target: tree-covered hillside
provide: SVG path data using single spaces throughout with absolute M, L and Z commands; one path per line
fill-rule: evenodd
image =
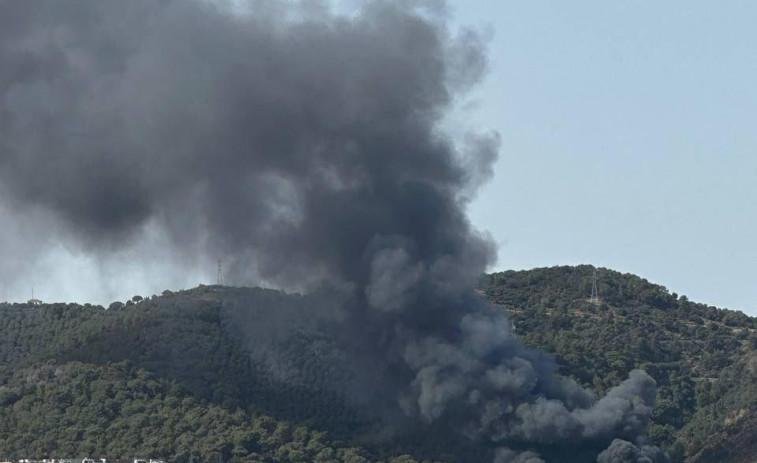
M 178 461 L 352 462 L 433 460 L 471 462 L 484 460 L 482 450 L 440 424 L 422 428 L 394 422 L 393 432 L 356 406 L 338 386 L 348 369 L 349 358 L 321 314 L 334 315 L 328 290 L 307 296 L 260 289 L 204 286 L 190 290 L 112 304 L 108 309 L 92 305 L 50 304 L 36 307 L 19 304 L 0 304 L 0 459 L 97 455 L 109 458 L 149 456 Z M 484 275 L 479 292 L 498 309 L 509 313 L 521 342 L 554 353 L 563 372 L 600 396 L 621 382 L 634 367 L 646 370 L 658 383 L 657 406 L 647 435 L 668 449 L 674 461 L 742 463 L 757 451 L 757 321 L 743 314 L 695 303 L 638 277 L 602 269 L 596 270 L 600 303 L 589 302 L 594 267 L 580 265 Z
M 324 439 L 325 433 L 251 412 L 239 407 L 227 407 L 200 399 L 188 393 L 178 383 L 164 380 L 128 361 L 103 366 L 70 362 L 63 364 L 45 364 L 20 370 L 0 388 L 0 442 L 4 458 L 102 455 L 115 458 L 168 456 L 173 462 L 269 461 L 304 462 L 367 462 L 365 452 L 360 449 L 335 446 Z
M 601 394 L 635 368 L 645 369 L 658 383 L 657 406 L 648 433 L 656 443 L 666 446 L 674 459 L 696 462 L 737 461 L 744 455 L 752 455 L 753 442 L 757 443 L 755 424 L 757 369 L 757 320 L 741 313 L 696 303 L 636 276 L 603 269 L 595 269 L 600 303 L 589 301 L 595 268 L 590 266 L 544 268 L 527 271 L 510 271 L 488 275 L 482 279 L 481 290 L 483 296 L 508 312 L 522 342 L 545 349 L 556 356 L 564 374 Z
M 274 311 L 289 303 L 303 304 L 303 297 L 268 290 L 204 287 L 111 305 L 108 310 L 98 306 L 67 304 L 33 306 L 0 303 L 0 459 L 82 457 L 90 454 L 108 458 L 161 457 L 173 462 L 337 462 L 364 463 L 381 460 L 409 463 L 414 459 L 387 451 L 369 451 L 344 441 L 347 430 L 360 430 L 351 411 L 327 392 L 279 382 L 261 373 L 230 327 L 229 306 L 243 299 L 251 310 Z

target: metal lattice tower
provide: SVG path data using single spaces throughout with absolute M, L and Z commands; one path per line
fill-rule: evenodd
M 595 270 L 593 274 L 592 288 L 591 295 L 589 302 L 593 303 L 594 304 L 599 304 L 600 300 L 598 295 L 597 280 L 597 271 Z
M 224 280 L 222 264 L 221 260 L 219 258 L 218 262 L 217 277 L 217 284 L 218 286 L 222 286 L 224 284 Z

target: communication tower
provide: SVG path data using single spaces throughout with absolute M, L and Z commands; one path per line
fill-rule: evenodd
M 598 271 L 594 270 L 592 284 L 591 296 L 590 297 L 589 302 L 598 305 L 600 304 L 600 300 L 598 295 L 597 278 L 597 272 Z
M 32 287 L 32 297 L 27 303 L 32 306 L 38 306 L 42 304 L 44 302 L 40 300 L 35 298 L 34 293 L 34 287 Z

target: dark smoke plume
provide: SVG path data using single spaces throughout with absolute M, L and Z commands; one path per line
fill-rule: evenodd
M 349 295 L 349 310 L 340 321 L 363 356 L 379 361 L 356 365 L 355 384 L 366 384 L 379 377 L 403 415 L 427 423 L 449 420 L 464 434 L 488 447 L 497 462 L 565 461 L 574 450 L 578 461 L 643 461 L 651 451 L 639 445 L 654 402 L 655 383 L 640 371 L 598 401 L 574 382 L 558 377 L 553 359 L 516 343 L 508 321 L 480 302 L 471 289 L 495 256 L 492 244 L 471 227 L 464 210 L 480 183 L 488 177 L 499 147 L 497 135 L 475 134 L 456 144 L 442 128 L 444 116 L 487 69 L 482 38 L 472 32 L 452 33 L 440 3 L 372 1 L 353 15 L 340 15 L 313 1 L 305 9 L 267 0 L 249 1 L 245 13 L 232 14 L 230 7 L 203 1 L 81 0 L 74 2 L 1 2 L 0 10 L 0 193 L 12 209 L 33 208 L 64 224 L 64 234 L 98 255 L 144 240 L 146 228 L 161 230 L 180 254 L 198 254 L 233 262 L 237 282 L 264 281 L 286 288 L 302 288 L 326 280 Z

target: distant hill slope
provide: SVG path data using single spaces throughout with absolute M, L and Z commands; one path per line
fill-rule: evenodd
M 429 459 L 466 462 L 482 461 L 480 450 L 440 427 L 418 429 L 408 425 L 391 434 L 354 406 L 340 385 L 348 372 L 349 353 L 335 341 L 334 323 L 319 314 L 335 314 L 328 290 L 307 296 L 262 289 L 205 286 L 104 307 L 72 304 L 50 304 L 34 307 L 21 304 L 0 304 L 0 459 L 97 455 L 109 458 L 144 456 L 163 457 L 175 462 L 272 462 L 365 463 L 372 461 L 407 463 Z M 480 293 L 498 308 L 509 312 L 522 342 L 554 352 L 564 373 L 601 394 L 624 379 L 632 368 L 645 368 L 658 382 L 658 404 L 649 434 L 654 441 L 667 447 L 676 461 L 743 463 L 757 453 L 757 321 L 741 313 L 697 304 L 638 277 L 598 268 L 599 304 L 589 303 L 594 267 L 580 265 L 491 274 L 481 278 Z
M 318 462 L 345 461 L 366 462 L 366 454 L 361 449 L 335 446 L 326 439 L 324 433 L 247 411 L 241 408 L 230 408 L 200 399 L 188 393 L 178 384 L 161 378 L 127 362 L 99 366 L 77 362 L 46 364 L 20 370 L 0 388 L 0 447 L 4 458 L 64 456 L 72 457 L 95 456 L 113 458 L 157 457 L 168 458 L 173 462 L 263 461 Z
M 675 460 L 694 462 L 744 462 L 757 460 L 757 320 L 738 311 L 724 310 L 696 303 L 636 276 L 605 269 L 596 269 L 600 304 L 589 302 L 595 268 L 590 266 L 541 268 L 527 271 L 510 271 L 488 275 L 482 279 L 480 290 L 484 297 L 509 313 L 520 339 L 528 345 L 546 349 L 557 357 L 564 373 L 601 394 L 624 377 L 632 368 L 643 368 L 658 381 L 658 400 L 653 422 L 648 431 L 653 441 L 667 447 Z
M 263 365 L 251 357 L 235 331 L 233 315 L 241 303 L 248 318 L 257 313 L 262 325 L 258 335 L 267 329 L 264 322 L 293 307 L 305 308 L 317 300 L 264 289 L 238 289 L 207 286 L 124 304 L 114 303 L 109 310 L 94 305 L 50 304 L 34 307 L 21 304 L 0 304 L 0 459 L 82 457 L 88 455 L 110 458 L 159 457 L 178 463 L 203 462 L 272 462 L 365 463 L 385 457 L 384 462 L 414 463 L 411 457 L 386 449 L 383 455 L 344 442 L 343 436 L 361 429 L 354 416 L 342 402 L 328 392 L 300 385 L 280 382 L 258 370 Z

